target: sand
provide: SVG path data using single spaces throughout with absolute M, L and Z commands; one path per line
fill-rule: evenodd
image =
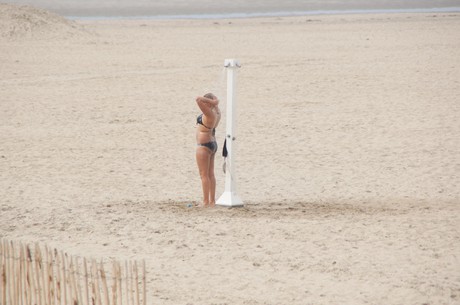
M 460 13 L 432 13 L 420 14 L 360 15 L 220 20 L 138 20 L 70 21 L 54 16 L 13 30 L 1 27 L 0 44 L 0 237 L 47 244 L 75 255 L 109 259 L 146 259 L 148 268 L 148 298 L 155 304 L 460 304 L 460 177 L 460 106 Z M 246 207 L 238 209 L 207 209 L 187 208 L 187 204 L 200 202 L 200 185 L 195 162 L 195 117 L 199 112 L 193 98 L 210 90 L 223 96 L 222 66 L 225 58 L 238 58 L 242 65 L 238 72 L 237 188 Z M 2 5 L 2 21 L 12 25 L 11 6 Z M 217 170 L 218 195 L 224 190 L 224 174 Z M 217 133 L 221 148 L 224 135 L 225 119 Z M 34 20 L 42 11 L 29 10 L 26 20 Z M 218 170 L 224 160 L 218 156 Z

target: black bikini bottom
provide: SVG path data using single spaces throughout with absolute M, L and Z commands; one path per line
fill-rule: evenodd
M 217 143 L 216 141 L 209 141 L 211 142 L 204 143 L 200 143 L 196 144 L 199 146 L 203 146 L 206 147 L 211 150 L 212 153 L 215 153 L 216 152 L 218 148 Z

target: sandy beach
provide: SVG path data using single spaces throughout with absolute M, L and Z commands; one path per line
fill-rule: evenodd
M 69 20 L 41 11 L 0 4 L 0 237 L 51 245 L 75 255 L 107 259 L 146 259 L 148 268 L 148 294 L 149 304 L 182 305 L 221 304 L 460 304 L 460 13 L 443 13 L 321 16 L 208 20 Z M 237 163 L 238 193 L 245 203 L 244 208 L 188 209 L 187 204 L 200 202 L 200 183 L 195 162 L 195 121 L 198 110 L 194 98 L 211 90 L 220 96 L 225 110 L 224 62 L 226 58 L 237 58 L 242 66 L 238 71 Z M 223 158 L 216 157 L 218 194 L 224 190 Z M 225 114 L 217 133 L 220 151 L 224 138 Z

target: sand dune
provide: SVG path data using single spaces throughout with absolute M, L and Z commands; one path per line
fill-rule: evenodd
M 48 11 L 29 6 L 20 6 L 3 3 L 0 3 L 0 38 L 13 40 L 27 38 L 41 39 L 64 38 L 73 37 L 77 35 L 87 34 L 83 27 L 75 22 L 64 18 L 61 16 Z

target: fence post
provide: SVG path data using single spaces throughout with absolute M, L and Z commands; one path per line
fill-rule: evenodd
M 107 284 L 106 276 L 104 268 L 103 262 L 101 259 L 100 265 L 100 269 L 101 279 L 104 296 L 104 305 L 110 305 L 109 298 L 109 294 Z
M 147 305 L 146 298 L 146 267 L 145 258 L 143 261 L 143 281 L 142 279 L 143 285 L 143 305 Z
M 1 288 L 0 299 L 2 303 L 2 304 L 6 304 L 6 260 L 7 262 L 6 255 L 6 248 L 5 244 L 3 240 L 0 240 L 1 253 L 0 266 L 0 290 Z
M 24 271 L 24 261 L 25 263 L 24 257 L 24 253 L 23 246 L 22 242 L 19 242 L 18 246 L 19 262 L 18 279 L 17 277 L 18 287 L 17 293 L 18 297 L 18 301 L 19 301 L 21 305 L 25 303 L 26 302 L 25 298 Z
M 85 295 L 84 300 L 85 298 L 85 305 L 89 305 L 91 304 L 90 301 L 89 290 L 88 275 L 87 262 L 86 258 L 83 259 L 84 277 Z
M 139 281 L 138 272 L 137 263 L 138 262 L 134 261 L 133 268 L 134 268 L 135 284 L 135 291 L 136 305 L 139 305 Z
M 69 291 L 71 304 L 77 304 L 79 303 L 77 289 L 75 279 L 74 262 L 74 258 L 71 256 L 69 256 L 70 263 L 69 268 L 69 275 L 68 273 L 69 279 Z
M 64 305 L 68 304 L 67 301 L 68 300 L 67 295 L 67 281 L 68 283 L 67 276 L 67 270 L 66 272 L 67 266 L 67 258 L 61 250 L 61 255 L 62 263 L 61 267 L 62 273 L 62 287 L 63 295 Z
M 80 267 L 79 259 L 77 256 L 75 259 L 75 265 L 74 276 L 76 272 L 76 279 L 75 277 L 77 288 L 77 294 L 78 304 L 83 304 L 83 300 L 82 293 L 81 283 L 79 275 L 81 274 L 80 271 L 81 270 Z
M 33 283 L 33 278 L 31 279 L 32 274 L 31 273 L 32 255 L 31 250 L 29 245 L 27 245 L 26 248 L 26 269 L 25 267 L 26 273 L 25 278 L 27 287 L 28 295 L 27 305 L 32 305 L 32 303 L 35 297 L 35 291 Z
M 9 273 L 10 293 L 10 304 L 16 305 L 17 304 L 16 299 L 16 287 L 14 279 L 15 279 L 15 263 L 14 245 L 12 241 L 10 243 L 9 251 L 10 257 L 9 262 L 10 260 Z
M 114 261 L 112 261 L 112 271 L 113 277 L 112 290 L 112 305 L 117 305 L 117 279 L 116 266 L 116 262 Z
M 121 270 L 121 266 L 119 262 L 116 263 L 117 268 L 117 272 L 118 288 L 118 303 L 121 305 L 122 305 L 123 298 L 122 287 L 122 279 Z
M 34 291 L 35 300 L 35 303 L 40 305 L 42 304 L 41 295 L 42 291 L 41 290 L 42 288 L 40 284 L 41 280 L 40 281 L 41 275 L 40 271 L 41 267 L 41 255 L 38 244 L 36 244 L 35 249 L 34 261 L 35 265 L 35 271 L 33 267 L 31 272 L 35 272 L 35 277 L 31 279 L 33 280 L 31 281 L 35 281 L 35 286 L 37 290 L 36 294 Z

